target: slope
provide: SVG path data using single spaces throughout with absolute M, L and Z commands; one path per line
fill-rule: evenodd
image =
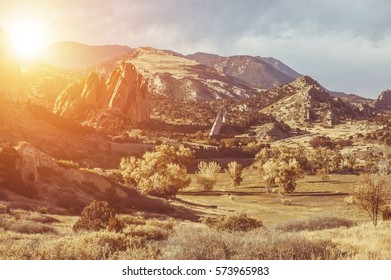
M 290 83 L 281 86 L 269 92 L 268 94 L 278 100 L 261 111 L 265 113 L 269 113 L 282 120 L 288 123 L 303 124 L 316 122 L 326 126 L 331 126 L 340 122 L 351 119 L 363 119 L 371 116 L 372 112 L 368 106 L 357 107 L 341 99 L 331 96 L 318 82 L 307 76 L 303 76 Z
M 268 89 L 290 82 L 295 79 L 277 70 L 275 65 L 273 66 L 259 58 L 250 56 L 236 56 L 224 57 L 216 55 L 203 53 L 195 53 L 186 57 L 192 59 L 207 66 L 234 77 L 237 82 L 242 83 L 250 87 Z

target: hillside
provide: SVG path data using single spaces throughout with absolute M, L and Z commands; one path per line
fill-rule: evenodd
M 204 101 L 211 100 L 229 98 L 245 98 L 257 95 L 257 90 L 238 82 L 232 77 L 214 69 L 206 66 L 172 51 L 159 50 L 152 48 L 137 48 L 127 54 L 96 66 L 97 71 L 104 75 L 108 76 L 116 63 L 120 60 L 128 61 L 135 65 L 140 73 L 148 80 L 149 88 L 149 92 L 154 95 L 173 97 L 181 99 Z
M 266 62 L 262 58 L 247 56 L 236 56 L 224 57 L 212 54 L 200 53 L 195 53 L 186 57 L 192 59 L 207 66 L 215 69 L 221 72 L 231 76 L 239 83 L 245 84 L 250 87 L 268 89 L 290 82 L 295 79 L 277 70 L 278 67 L 282 67 L 282 63 L 277 63 L 274 59 L 271 64 L 268 64 L 272 61 Z M 295 75 L 291 71 L 290 75 Z M 288 70 L 285 66 L 284 69 Z
M 279 60 L 275 58 L 271 57 L 265 57 L 257 56 L 256 58 L 260 59 L 265 62 L 269 64 L 275 68 L 277 70 L 292 78 L 293 79 L 295 79 L 301 76 L 301 74 L 297 72 L 290 67 Z
M 298 124 L 317 122 L 327 126 L 331 126 L 345 120 L 354 119 L 362 119 L 367 118 L 372 115 L 371 109 L 367 106 L 357 107 L 350 103 L 338 98 L 332 97 L 321 85 L 311 78 L 307 76 L 303 76 L 290 83 L 278 87 L 269 93 L 279 100 L 263 109 L 262 112 L 271 114 L 281 120 Z
M 377 109 L 389 111 L 391 111 L 391 90 L 385 90 L 379 95 L 377 99 L 373 101 L 373 107 Z
M 60 67 L 72 69 L 78 69 L 94 65 L 100 62 L 120 55 L 131 51 L 131 48 L 126 46 L 114 45 L 92 46 L 75 42 L 60 42 L 49 46 L 43 50 L 40 58 L 43 62 L 54 65 Z

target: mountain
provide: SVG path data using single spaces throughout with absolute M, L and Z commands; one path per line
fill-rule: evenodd
M 54 106 L 54 113 L 78 121 L 89 121 L 93 125 L 102 122 L 100 120 L 109 114 L 113 116 L 119 116 L 124 118 L 129 122 L 142 122 L 149 119 L 148 88 L 148 82 L 142 75 L 138 73 L 135 66 L 129 62 L 122 61 L 121 63 L 117 64 L 109 78 L 106 81 L 104 77 L 100 76 L 95 72 L 91 72 L 86 76 L 74 82 L 59 95 Z
M 258 91 L 255 89 L 238 82 L 236 79 L 222 72 L 199 63 L 175 52 L 150 48 L 139 48 L 131 50 L 131 52 L 118 58 L 97 65 L 95 69 L 104 75 L 108 75 L 119 58 L 135 65 L 139 73 L 148 80 L 150 93 L 153 95 L 173 97 L 180 99 L 203 101 L 230 98 L 239 99 L 257 95 Z
M 279 60 L 272 57 L 263 57 L 257 56 L 256 58 L 260 59 L 265 62 L 269 64 L 275 68 L 277 70 L 292 78 L 293 79 L 295 79 L 301 76 L 303 76 Z
M 128 52 L 132 50 L 131 48 L 126 46 L 114 45 L 92 46 L 84 44 L 73 42 L 60 42 L 49 46 L 43 50 L 40 58 L 43 62 L 65 68 L 73 69 L 77 69 L 94 65 L 100 62 L 120 55 Z
M 384 90 L 379 96 L 373 103 L 374 108 L 382 110 L 386 110 L 391 111 L 391 90 Z
M 330 126 L 339 123 L 344 120 L 353 119 L 360 119 L 365 118 L 371 115 L 370 106 L 357 107 L 339 98 L 333 97 L 317 82 L 308 76 L 303 76 L 290 83 L 280 86 L 268 93 L 271 96 L 278 99 L 278 100 L 261 111 L 265 113 L 271 114 L 277 118 L 288 123 L 293 122 L 297 124 L 301 124 L 317 122 L 323 125 Z
M 186 56 L 186 57 L 231 76 L 238 82 L 250 87 L 257 88 L 268 89 L 290 82 L 295 79 L 277 70 L 277 67 L 282 66 L 282 64 L 272 65 L 260 58 L 249 56 L 236 56 L 224 57 L 212 54 L 200 53 L 197 53 Z M 277 61 L 273 61 L 274 64 Z

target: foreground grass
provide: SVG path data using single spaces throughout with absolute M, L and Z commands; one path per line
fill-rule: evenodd
M 324 217 L 313 217 L 306 222 L 302 220 L 292 221 L 288 227 L 286 223 L 270 227 L 263 227 L 251 230 L 247 232 L 215 229 L 199 223 L 175 221 L 171 219 L 166 220 L 146 219 L 141 217 L 125 216 L 121 217 L 126 226 L 118 232 L 103 230 L 96 232 L 87 232 L 73 233 L 71 229 L 75 218 L 37 214 L 38 213 L 13 213 L 0 215 L 1 224 L 0 229 L 0 259 L 42 259 L 65 260 L 144 259 L 269 259 L 273 260 L 288 259 L 296 260 L 361 259 L 391 259 L 391 229 L 389 223 L 382 223 L 376 228 L 368 224 L 355 225 L 347 220 L 328 216 Z M 8 225 L 13 218 L 20 223 L 27 224 L 22 232 Z M 48 231 L 36 232 L 29 227 L 36 228 L 37 223 L 53 228 Z M 305 225 L 299 228 L 299 224 Z

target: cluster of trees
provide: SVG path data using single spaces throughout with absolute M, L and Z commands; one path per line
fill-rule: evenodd
M 297 180 L 302 177 L 304 173 L 316 174 L 323 180 L 327 180 L 331 173 L 343 171 L 346 165 L 353 170 L 357 160 L 354 155 L 343 155 L 340 151 L 326 147 L 318 147 L 314 149 L 307 149 L 302 145 L 295 146 L 263 147 L 256 156 L 254 164 L 258 171 L 259 177 L 267 183 L 269 192 L 274 186 L 279 192 L 284 194 L 294 192 L 297 184 Z M 146 194 L 164 197 L 174 196 L 181 190 L 189 186 L 191 180 L 186 169 L 193 164 L 194 152 L 190 149 L 183 146 L 176 147 L 163 144 L 156 147 L 154 151 L 147 152 L 140 158 L 130 157 L 122 159 L 120 166 L 122 175 L 128 185 L 137 187 Z M 390 186 L 387 177 L 389 170 L 379 168 L 379 161 L 384 157 L 372 155 L 366 164 L 366 174 L 361 176 L 359 185 L 355 188 L 354 195 L 355 202 L 368 213 L 372 222 L 376 227 L 379 214 L 390 199 Z M 210 191 L 216 186 L 219 173 L 223 170 L 217 162 L 209 162 L 201 161 L 198 165 L 198 169 L 195 176 L 201 190 Z M 243 181 L 243 166 L 239 163 L 234 161 L 229 163 L 225 171 L 231 180 L 232 187 L 237 188 Z
M 125 182 L 128 186 L 137 187 L 145 194 L 163 197 L 175 196 L 181 190 L 189 186 L 191 179 L 188 174 L 188 168 L 193 164 L 194 152 L 190 149 L 182 145 L 178 147 L 163 144 L 156 147 L 154 151 L 146 152 L 141 158 L 129 157 L 123 158 L 120 163 L 120 170 Z M 222 168 L 217 162 L 208 162 L 201 161 L 198 165 L 198 169 L 196 173 L 196 180 L 202 190 L 209 191 L 213 189 L 217 182 L 217 174 L 221 172 Z M 233 187 L 237 187 L 243 182 L 243 166 L 239 163 L 231 161 L 225 171 L 231 179 Z
M 120 163 L 121 172 L 127 184 L 132 186 L 136 186 L 142 190 L 146 194 L 158 196 L 172 196 L 176 195 L 178 191 L 189 186 L 191 180 L 187 173 L 187 167 L 190 165 L 193 158 L 193 153 L 190 149 L 183 146 L 176 147 L 163 144 L 164 145 L 157 146 L 154 151 L 146 152 L 141 158 L 131 157 L 123 158 Z
M 271 147 L 263 148 L 256 156 L 255 166 L 257 167 L 260 176 L 268 185 L 267 187 L 270 192 L 271 187 L 278 187 L 280 193 L 289 193 L 295 191 L 297 179 L 301 177 L 303 173 L 303 167 L 307 165 L 307 159 L 301 151 L 303 147 L 298 147 L 298 149 L 291 149 L 282 145 L 281 147 Z

